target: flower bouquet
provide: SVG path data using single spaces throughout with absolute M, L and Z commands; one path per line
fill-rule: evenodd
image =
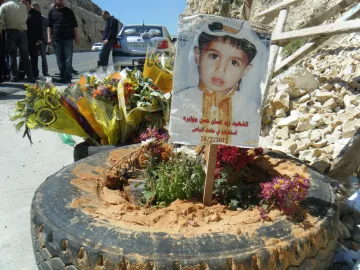
M 170 108 L 170 94 L 163 94 L 159 88 L 153 84 L 151 80 L 143 77 L 140 71 L 135 70 L 133 71 L 125 71 L 119 84 L 118 91 L 119 107 L 122 113 L 121 130 L 121 142 L 124 142 L 135 130 L 139 134 L 148 127 L 150 127 L 158 129 L 164 127 L 169 120 Z
M 18 131 L 23 127 L 25 127 L 25 131 L 24 136 L 27 135 L 31 142 L 30 130 L 41 128 L 48 130 L 87 138 L 92 135 L 92 130 L 88 128 L 88 124 L 86 120 L 69 109 L 69 104 L 66 99 L 62 98 L 59 94 L 57 90 L 51 82 L 46 82 L 46 83 L 31 85 L 25 85 L 26 89 L 26 98 L 18 102 L 17 103 L 14 115 L 10 116 L 10 120 L 17 121 L 16 128 Z
M 10 120 L 17 121 L 16 127 L 18 131 L 25 125 L 25 133 L 30 138 L 30 129 L 41 128 L 67 134 L 79 136 L 97 145 L 102 145 L 138 142 L 140 133 L 148 127 L 163 128 L 169 120 L 169 96 L 165 97 L 158 87 L 154 86 L 150 79 L 144 79 L 139 71 L 128 72 L 124 71 L 122 81 L 120 71 L 109 75 L 82 75 L 77 83 L 71 85 L 61 92 L 49 81 L 38 81 L 37 85 L 26 85 L 26 99 L 18 102 L 16 110 Z
M 143 73 L 145 78 L 151 78 L 156 86 L 157 86 L 165 93 L 171 92 L 172 88 L 173 81 L 174 59 L 174 57 L 165 58 L 164 54 L 161 56 L 158 54 L 152 53 L 149 57 L 148 53 L 146 57 Z
M 111 144 L 116 144 L 119 142 L 120 124 L 121 117 L 118 105 L 117 88 L 120 78 L 120 72 L 116 72 L 100 81 L 96 76 L 90 76 L 82 75 L 79 80 L 80 81 L 74 85 L 74 93 L 80 93 L 77 95 L 77 103 L 79 106 L 80 110 L 89 120 L 101 141 L 102 145 Z

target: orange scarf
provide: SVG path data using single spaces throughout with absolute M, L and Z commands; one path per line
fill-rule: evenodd
M 215 130 L 215 132 L 220 131 L 218 135 L 216 133 L 212 135 L 204 133 L 204 135 L 213 137 L 226 138 L 229 145 L 231 141 L 231 136 L 226 134 L 221 134 L 222 131 L 231 131 L 232 115 L 232 96 L 234 95 L 238 85 L 236 85 L 225 94 L 220 100 L 217 107 L 217 99 L 216 92 L 210 90 L 206 88 L 203 84 L 199 83 L 199 89 L 203 92 L 202 101 L 202 119 L 206 119 L 209 120 L 208 123 L 203 123 L 202 126 L 205 130 L 209 128 Z M 213 121 L 220 121 L 221 119 L 221 124 L 217 124 L 213 125 L 210 123 Z

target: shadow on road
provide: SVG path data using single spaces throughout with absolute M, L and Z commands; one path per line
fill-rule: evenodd
M 2 89 L 1 88 L 9 88 L 13 89 L 14 88 L 18 90 L 25 90 L 25 86 L 24 85 L 28 83 L 24 82 L 15 83 L 6 82 L 1 84 L 0 85 L 0 93 Z
M 17 95 L 9 94 L 5 93 L 5 94 L 2 92 L 0 92 L 0 100 L 21 100 L 26 98 L 26 95 Z

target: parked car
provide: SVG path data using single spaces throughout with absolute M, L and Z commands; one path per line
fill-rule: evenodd
M 166 27 L 159 25 L 127 25 L 121 29 L 113 48 L 113 59 L 114 63 L 117 63 L 122 66 L 134 66 L 138 62 L 144 62 L 148 48 L 150 52 L 156 52 L 163 53 L 168 56 L 175 55 L 175 49 L 174 44 L 176 39 L 171 37 Z
M 91 51 L 95 52 L 100 50 L 101 49 L 103 44 L 101 43 L 95 43 L 92 47 Z

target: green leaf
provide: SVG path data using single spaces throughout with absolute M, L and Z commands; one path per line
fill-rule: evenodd
M 153 191 L 144 191 L 143 194 L 144 197 L 147 202 L 151 200 L 154 196 L 156 193 Z
M 22 114 L 16 114 L 9 116 L 9 120 L 14 121 L 18 120 L 18 119 L 22 118 Z
M 22 121 L 18 122 L 15 126 L 16 131 L 20 131 L 23 126 L 25 125 L 25 121 Z
M 239 201 L 237 200 L 230 200 L 230 202 L 228 206 L 229 206 L 231 210 L 236 210 L 238 207 Z
M 153 91 L 155 92 L 151 92 L 150 94 L 151 96 L 160 97 L 161 95 L 161 93 L 159 92 Z

